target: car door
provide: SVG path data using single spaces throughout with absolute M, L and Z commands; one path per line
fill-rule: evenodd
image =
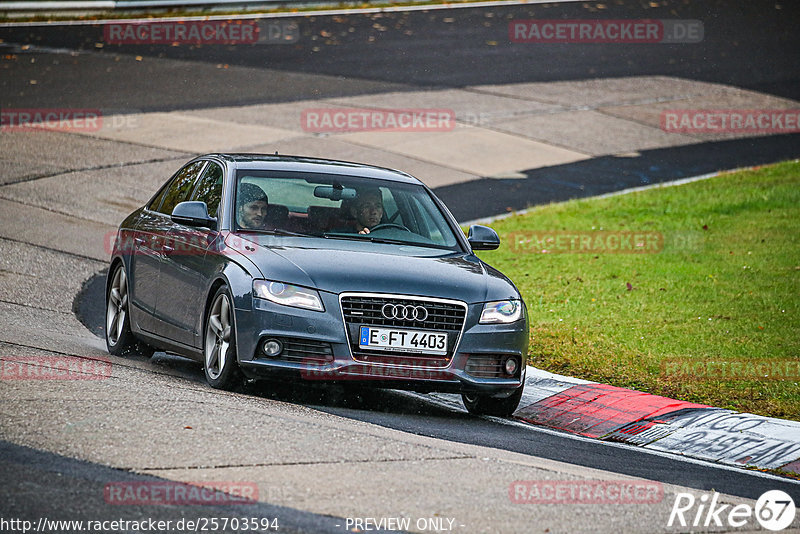
M 183 170 L 182 169 L 167 181 L 149 203 L 144 207 L 139 216 L 133 232 L 133 253 L 130 258 L 130 268 L 129 272 L 130 284 L 130 297 L 132 305 L 131 320 L 136 323 L 139 328 L 151 332 L 155 332 L 155 324 L 156 302 L 159 294 L 158 281 L 162 258 L 162 253 L 164 238 L 169 228 L 165 226 L 166 220 L 159 211 L 161 205 L 172 184 L 177 180 Z
M 169 321 L 170 337 L 184 344 L 199 348 L 202 344 L 202 312 L 206 290 L 210 278 L 214 273 L 215 261 L 206 254 L 210 247 L 214 246 L 219 235 L 216 228 L 199 228 L 173 222 L 167 240 L 167 245 L 164 252 L 160 283 L 170 288 L 170 298 L 159 301 L 159 315 Z M 221 200 L 223 187 L 223 167 L 218 163 L 209 161 L 195 187 L 192 194 L 187 200 L 202 201 L 206 203 L 210 216 L 216 217 Z
M 160 317 L 158 307 L 161 300 L 170 298 L 171 289 L 161 283 L 161 273 L 166 244 L 166 238 L 173 225 L 169 215 L 176 204 L 188 197 L 205 163 L 201 161 L 191 163 L 185 166 L 175 174 L 168 184 L 143 212 L 134 232 L 134 253 L 131 259 L 132 289 L 135 304 L 141 308 L 143 312 L 140 327 L 150 332 L 167 337 L 168 329 L 164 329 L 164 320 Z
M 159 292 L 158 283 L 164 234 L 166 230 L 163 225 L 163 218 L 155 211 L 144 209 L 140 216 L 133 234 L 133 253 L 130 258 L 129 287 L 129 297 L 131 301 L 131 321 L 136 324 L 138 328 L 150 332 L 155 332 L 155 315 L 156 303 Z M 158 196 L 156 206 L 160 203 L 161 196 Z

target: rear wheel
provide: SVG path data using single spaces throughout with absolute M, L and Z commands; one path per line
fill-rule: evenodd
M 106 297 L 106 312 L 105 333 L 107 349 L 110 354 L 118 356 L 128 355 L 132 353 L 138 353 L 147 357 L 152 356 L 154 349 L 136 339 L 130 328 L 128 290 L 128 283 L 124 265 L 118 264 L 112 274 Z
M 488 415 L 504 417 L 511 416 L 517 408 L 520 402 L 523 393 L 524 385 L 518 388 L 509 396 L 505 398 L 500 398 L 474 393 L 463 393 L 462 396 L 463 403 L 469 412 L 474 415 Z
M 226 287 L 222 285 L 215 295 L 207 316 L 205 331 L 204 356 L 204 369 L 207 382 L 214 388 L 226 390 L 232 390 L 243 384 L 243 377 L 237 363 L 235 333 L 232 303 Z

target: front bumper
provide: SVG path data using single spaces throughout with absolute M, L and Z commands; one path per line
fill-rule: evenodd
M 478 324 L 483 304 L 467 305 L 464 329 L 446 366 L 433 367 L 423 364 L 417 365 L 412 354 L 409 358 L 388 362 L 365 362 L 354 360 L 337 294 L 321 293 L 326 312 L 319 312 L 282 306 L 260 299 L 253 299 L 253 309 L 235 309 L 239 365 L 249 378 L 285 376 L 311 381 L 336 382 L 356 382 L 363 385 L 428 392 L 477 392 L 499 396 L 510 394 L 524 383 L 525 364 L 528 342 L 527 316 L 512 324 Z M 271 338 L 297 340 L 299 346 L 304 341 L 331 348 L 325 358 L 314 357 L 270 358 L 262 350 L 262 342 Z M 475 362 L 494 361 L 501 362 L 508 357 L 515 357 L 519 364 L 515 374 L 476 372 Z

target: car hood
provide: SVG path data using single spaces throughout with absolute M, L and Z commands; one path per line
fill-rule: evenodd
M 261 271 L 265 278 L 312 287 L 330 293 L 359 292 L 393 293 L 456 299 L 471 303 L 520 297 L 512 282 L 498 271 L 483 262 L 471 253 L 457 253 L 437 249 L 343 240 L 303 238 L 277 238 L 273 236 L 248 236 L 249 240 L 259 245 L 251 258 Z

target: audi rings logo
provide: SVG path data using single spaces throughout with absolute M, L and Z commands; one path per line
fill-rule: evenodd
M 404 320 L 419 321 L 425 321 L 428 317 L 428 310 L 422 306 L 386 304 L 382 308 L 382 315 L 388 319 Z

